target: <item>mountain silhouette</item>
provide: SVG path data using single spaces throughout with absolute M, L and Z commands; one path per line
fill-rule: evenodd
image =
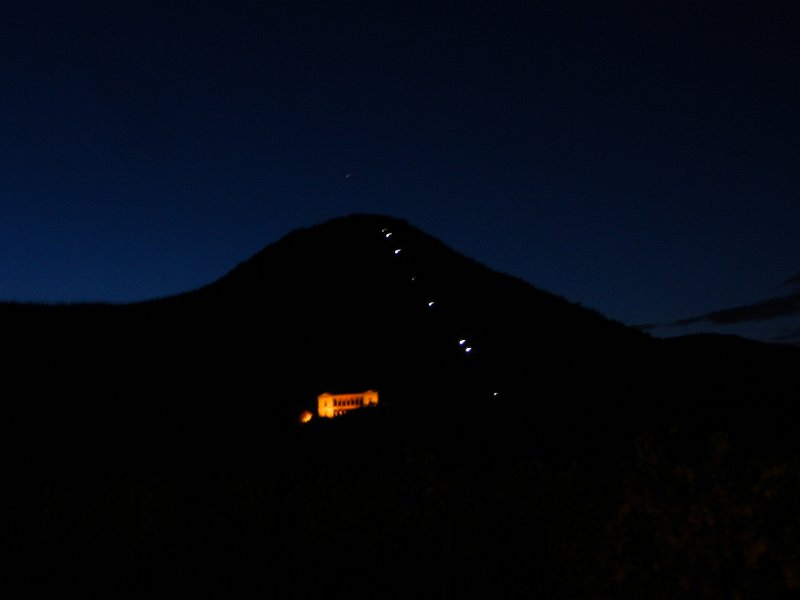
M 182 294 L 128 305 L 41 305 L 7 304 L 0 306 L 10 354 L 6 370 L 19 394 L 14 406 L 21 423 L 57 447 L 139 447 L 143 435 L 154 449 L 167 445 L 191 449 L 237 444 L 284 432 L 304 409 L 314 410 L 317 394 L 378 389 L 384 405 L 413 423 L 440 431 L 462 427 L 520 424 L 540 428 L 542 435 L 572 428 L 587 439 L 609 440 L 617 432 L 711 422 L 753 426 L 759 414 L 781 415 L 796 397 L 797 349 L 717 336 L 661 340 L 468 258 L 403 220 L 387 216 L 355 214 L 291 232 L 208 285 Z
M 72 592 L 99 597 L 264 595 L 279 588 L 287 598 L 438 598 L 476 593 L 503 597 L 656 597 L 668 589 L 763 590 L 759 597 L 779 597 L 796 589 L 791 565 L 798 549 L 786 541 L 796 534 L 796 427 L 793 415 L 800 349 L 711 334 L 661 340 L 473 260 L 403 220 L 383 215 L 349 215 L 291 232 L 209 284 L 182 294 L 131 304 L 0 305 L 5 347 L 5 481 L 12 503 L 9 529 L 16 550 L 9 570 L 28 595 Z M 317 394 L 379 390 L 381 403 L 332 419 L 297 420 L 302 410 L 315 411 Z M 667 575 L 631 577 L 650 568 Z

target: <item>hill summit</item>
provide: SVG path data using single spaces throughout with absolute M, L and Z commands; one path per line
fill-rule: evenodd
M 450 411 L 445 399 L 454 397 L 489 404 L 550 386 L 562 397 L 611 373 L 606 366 L 634 360 L 653 338 L 512 276 L 500 273 L 458 252 L 401 219 L 378 215 L 350 215 L 289 233 L 208 286 L 160 304 L 176 318 L 200 322 L 203 315 L 226 315 L 225 319 L 204 321 L 216 345 L 228 348 L 223 358 L 227 360 L 246 347 L 248 352 L 235 358 L 237 365 L 258 360 L 248 371 L 259 373 L 288 396 L 299 390 L 309 399 L 321 391 L 347 391 L 371 388 L 381 390 L 384 397 L 405 403 L 425 401 L 427 410 Z M 586 371 L 582 377 L 574 377 L 576 367 Z

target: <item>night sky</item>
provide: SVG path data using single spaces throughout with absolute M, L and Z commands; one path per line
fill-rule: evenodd
M 471 258 L 630 325 L 655 324 L 654 335 L 714 331 L 800 344 L 800 8 L 796 2 L 450 2 L 287 2 L 52 1 L 24 0 L 0 5 L 0 300 L 51 302 L 133 302 L 187 291 L 213 281 L 289 231 L 355 212 L 388 214 L 406 220 Z

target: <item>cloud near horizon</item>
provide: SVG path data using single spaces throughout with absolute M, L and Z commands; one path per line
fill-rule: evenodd
M 683 327 L 700 324 L 704 324 L 719 326 L 745 324 L 789 317 L 800 316 L 800 273 L 786 280 L 781 284 L 781 288 L 791 288 L 799 290 L 785 295 L 775 297 L 751 304 L 714 311 L 697 316 L 690 317 L 667 323 L 654 323 L 642 324 L 637 326 L 640 330 L 649 331 L 669 327 Z M 800 328 L 790 327 L 772 340 L 800 345 Z
M 773 341 L 780 343 L 790 344 L 800 346 L 800 329 L 796 329 L 794 330 L 787 330 L 783 333 L 775 337 Z
M 769 320 L 800 315 L 800 291 L 795 291 L 789 294 L 775 297 L 751 304 L 714 311 L 702 315 L 681 319 L 669 324 L 671 326 L 686 326 L 701 323 L 706 323 L 716 325 L 732 325 Z M 800 273 L 787 279 L 781 284 L 780 288 L 800 288 Z M 652 328 L 655 326 L 649 325 L 642 328 Z
M 787 287 L 800 287 L 800 274 L 798 274 L 783 282 L 782 286 Z
M 729 325 L 757 321 L 762 321 L 791 316 L 800 314 L 800 292 L 795 292 L 788 295 L 772 298 L 753 304 L 714 311 L 698 316 L 678 320 L 672 325 L 683 326 L 705 322 L 717 325 Z

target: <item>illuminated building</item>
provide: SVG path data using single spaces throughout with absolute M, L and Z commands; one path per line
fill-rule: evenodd
M 368 390 L 361 393 L 335 394 L 323 393 L 318 396 L 318 415 L 321 417 L 333 418 L 351 410 L 378 404 L 378 392 L 373 390 Z

